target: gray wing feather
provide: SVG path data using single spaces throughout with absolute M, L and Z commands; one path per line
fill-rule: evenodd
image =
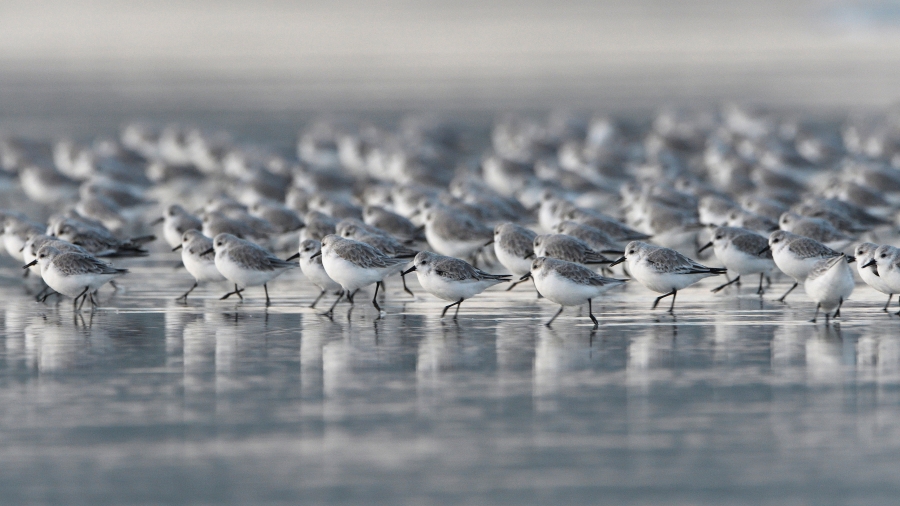
M 793 241 L 788 245 L 789 251 L 801 258 L 826 257 L 839 256 L 840 253 L 815 240 L 808 238 L 802 237 Z
M 520 258 L 524 258 L 534 254 L 533 242 L 537 234 L 532 231 L 526 229 L 515 233 L 503 234 L 500 238 L 500 246 L 504 249 L 511 252 Z
M 559 275 L 576 283 L 584 285 L 597 286 L 605 286 L 611 284 L 620 284 L 626 281 L 613 278 L 608 278 L 600 275 L 588 268 L 574 263 L 566 263 L 553 266 Z
M 690 274 L 708 273 L 712 271 L 709 267 L 702 265 L 674 250 L 666 248 L 660 248 L 653 251 L 647 255 L 646 259 L 655 270 L 662 273 Z
M 363 268 L 386 268 L 408 262 L 408 259 L 397 259 L 388 257 L 372 246 L 361 242 L 345 240 L 337 243 L 333 249 L 336 254 L 342 258 Z
M 771 259 L 772 255 L 771 250 L 767 248 L 768 244 L 768 240 L 764 237 L 756 234 L 745 234 L 734 237 L 732 240 L 732 244 L 741 251 L 749 253 L 753 255 L 759 256 L 759 251 L 766 249 L 765 253 L 761 256 L 765 258 Z
M 67 275 L 96 274 L 123 274 L 128 271 L 124 269 L 117 269 L 106 263 L 101 261 L 95 257 L 78 253 L 72 252 L 70 253 L 61 253 L 53 259 L 54 265 L 63 273 Z
M 279 259 L 264 249 L 248 245 L 242 245 L 228 249 L 228 255 L 233 261 L 244 268 L 262 271 L 272 271 L 272 270 L 289 268 L 297 266 L 296 264 Z
M 487 273 L 476 268 L 462 260 L 448 257 L 434 260 L 433 267 L 435 273 L 446 279 L 457 281 L 465 281 L 470 280 L 474 281 L 491 280 L 504 281 L 509 279 L 509 275 L 495 275 Z

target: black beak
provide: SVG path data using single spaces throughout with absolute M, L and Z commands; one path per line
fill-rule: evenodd
M 523 281 L 532 277 L 532 275 L 530 271 L 529 273 L 527 273 L 520 278 L 519 281 Z
M 316 257 L 321 256 L 322 252 L 320 251 L 310 257 L 311 259 Z
M 769 245 L 766 246 L 766 247 L 759 251 L 758 255 L 762 255 L 763 254 L 771 249 Z
M 204 256 L 215 251 L 214 248 L 211 248 L 201 253 L 200 256 Z
M 149 223 L 150 226 L 155 226 L 163 222 L 164 221 L 164 217 L 160 217 L 156 219 Z
M 36 259 L 25 265 L 24 264 L 23 269 L 27 269 L 30 268 L 30 267 L 38 264 L 38 260 Z
M 181 249 L 182 247 L 183 246 L 179 244 L 179 245 L 171 249 L 173 250 L 170 251 L 177 251 Z
M 611 267 L 619 264 L 623 262 L 625 262 L 626 258 L 627 257 L 623 256 L 614 261 L 609 265 Z
M 530 253 L 523 258 L 527 259 L 530 259 L 535 257 L 535 253 L 533 252 Z
M 404 276 L 407 274 L 408 274 L 417 270 L 415 266 L 412 266 L 412 267 L 402 272 L 401 275 Z
M 285 261 L 291 261 L 300 257 L 300 253 L 299 252 L 295 254 L 286 259 Z
M 484 244 L 485 248 L 487 246 L 489 246 L 494 243 L 494 240 L 493 239 Z
M 24 247 L 22 247 L 17 251 L 21 252 L 24 251 L 25 247 L 25 245 L 22 246 Z
M 873 259 L 862 265 L 862 268 L 866 268 L 868 267 L 876 264 L 876 261 Z
M 713 246 L 713 242 L 709 242 L 703 246 L 699 248 L 697 252 L 700 253 L 712 246 Z

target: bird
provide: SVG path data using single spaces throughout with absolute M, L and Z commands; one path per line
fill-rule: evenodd
M 176 300 L 187 300 L 188 295 L 202 282 L 217 282 L 226 280 L 216 266 L 213 240 L 205 236 L 198 229 L 188 229 L 182 235 L 182 243 L 172 249 L 174 251 L 181 250 L 182 261 L 186 269 L 195 279 L 193 286 Z
M 381 315 L 382 310 L 377 301 L 378 285 L 386 276 L 401 272 L 407 263 L 407 259 L 390 257 L 368 244 L 350 239 L 346 239 L 334 234 L 329 234 L 323 238 L 321 242 L 322 248 L 320 253 L 313 256 L 315 258 L 321 255 L 324 268 L 329 277 L 340 284 L 344 290 L 325 314 L 330 315 L 340 300 L 346 295 L 352 303 L 352 293 L 359 289 L 376 283 L 375 293 L 372 300 L 373 305 Z
M 309 307 L 314 308 L 324 295 L 329 291 L 337 292 L 342 289 L 341 285 L 330 278 L 324 268 L 321 253 L 321 243 L 313 239 L 306 239 L 300 242 L 299 252 L 286 259 L 286 261 L 292 261 L 299 258 L 299 262 L 300 268 L 304 275 L 315 285 L 320 288 L 321 292 Z
M 855 248 L 854 252 L 857 262 L 857 270 L 862 280 L 869 286 L 880 292 L 888 295 L 888 299 L 883 308 L 884 313 L 888 311 L 893 294 L 892 288 L 887 283 L 880 275 L 877 268 L 877 263 L 875 259 L 876 251 L 880 250 L 880 254 L 888 255 L 892 253 L 890 245 L 883 249 L 878 245 L 871 243 L 861 243 Z
M 412 267 L 403 272 L 404 275 L 415 272 L 421 286 L 429 293 L 439 298 L 453 302 L 443 308 L 441 319 L 445 316 L 449 308 L 456 306 L 453 320 L 457 318 L 462 302 L 497 284 L 510 281 L 510 275 L 500 275 L 490 274 L 474 267 L 466 261 L 456 258 L 446 256 L 427 251 L 422 251 L 415 256 Z
M 550 327 L 553 322 L 563 311 L 565 307 L 588 303 L 589 315 L 596 329 L 600 323 L 592 312 L 592 299 L 615 287 L 624 285 L 627 280 L 605 277 L 598 274 L 586 267 L 577 263 L 546 257 L 539 257 L 533 260 L 530 272 L 524 275 L 522 279 L 532 278 L 539 292 L 550 301 L 560 304 L 560 310 L 544 325 Z
M 214 238 L 212 247 L 202 252 L 201 257 L 215 251 L 215 266 L 224 277 L 235 285 L 235 290 L 224 295 L 220 299 L 225 300 L 231 295 L 236 295 L 243 301 L 241 293 L 247 287 L 263 285 L 266 297 L 266 305 L 271 304 L 266 284 L 287 270 L 298 267 L 298 264 L 282 260 L 256 244 L 227 233 L 221 233 Z
M 493 239 L 492 241 L 496 257 L 501 264 L 516 277 L 520 277 L 530 272 L 532 260 L 534 256 L 534 240 L 537 235 L 534 231 L 511 222 L 505 222 L 495 226 Z M 523 280 L 518 280 L 511 284 L 506 291 L 510 291 Z
M 840 253 L 813 239 L 797 235 L 782 230 L 770 233 L 768 241 L 768 245 L 760 251 L 761 254 L 770 248 L 776 266 L 787 275 L 794 279 L 794 283 L 783 296 L 776 300 L 782 302 L 800 283 L 804 281 L 818 260 L 840 256 Z M 849 257 L 848 261 L 853 261 L 853 257 Z
M 36 264 L 40 264 L 42 278 L 47 285 L 57 292 L 74 298 L 73 303 L 73 308 L 81 309 L 86 299 L 90 299 L 93 308 L 96 304 L 92 294 L 103 285 L 115 278 L 126 274 L 128 270 L 115 268 L 91 255 L 75 251 L 63 252 L 49 244 L 45 244 L 38 251 L 36 259 L 23 267 L 28 268 Z M 77 304 L 80 298 L 82 303 Z
M 854 279 L 845 254 L 834 257 L 818 259 L 807 276 L 804 286 L 807 295 L 817 303 L 816 312 L 811 322 L 815 323 L 820 310 L 824 310 L 826 314 L 826 324 L 829 318 L 830 311 L 834 310 L 834 318 L 839 318 L 842 304 L 852 293 L 854 289 Z
M 698 250 L 698 254 L 708 248 L 713 246 L 716 257 L 727 269 L 737 273 L 736 277 L 732 280 L 711 290 L 715 293 L 734 283 L 738 283 L 742 275 L 760 274 L 759 285 L 757 292 L 760 296 L 764 293 L 763 284 L 764 276 L 776 268 L 771 251 L 767 249 L 768 243 L 767 238 L 747 229 L 723 226 L 713 230 L 712 240 Z
M 672 295 L 672 302 L 668 312 L 673 312 L 677 291 L 695 283 L 707 277 L 726 273 L 726 269 L 705 266 L 672 249 L 652 245 L 638 241 L 632 241 L 626 245 L 625 254 L 610 265 L 612 266 L 626 261 L 629 273 L 642 285 L 651 290 L 664 294 L 656 298 L 651 309 L 655 309 L 661 299 Z

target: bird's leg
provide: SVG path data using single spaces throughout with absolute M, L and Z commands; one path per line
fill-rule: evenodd
M 675 301 L 677 296 L 677 290 L 673 290 L 672 295 L 672 301 L 670 307 L 671 308 L 667 311 L 670 313 L 673 313 Z
M 220 298 L 220 300 L 224 300 L 228 298 L 232 295 L 237 295 L 243 302 L 243 298 L 240 292 L 244 290 L 243 289 L 239 289 L 237 284 L 235 284 L 235 290 L 226 294 Z
M 728 286 L 732 284 L 737 283 L 739 284 L 740 276 L 739 274 L 737 277 L 711 290 L 711 292 L 716 293 L 717 293 L 722 290 Z
M 564 308 L 561 304 L 560 308 L 554 315 L 545 325 L 546 327 L 550 327 L 554 320 L 563 312 Z
M 809 322 L 816 323 L 818 314 L 821 306 L 821 304 L 817 304 L 816 311 L 814 315 L 813 319 L 809 320 L 811 321 Z
M 672 291 L 667 293 L 656 298 L 655 301 L 652 306 L 651 309 L 655 309 L 660 301 L 664 298 L 669 296 L 673 296 L 675 294 L 675 290 Z
M 458 315 L 459 310 L 463 301 L 462 297 L 456 304 L 456 308 L 453 319 L 456 320 Z
M 888 312 L 888 310 L 893 294 L 889 294 L 888 300 L 887 301 L 883 309 L 884 312 Z
M 521 283 L 525 281 L 527 281 L 527 279 L 523 280 L 520 279 L 511 283 L 511 285 L 504 291 L 511 291 L 516 286 Z
M 758 286 L 757 294 L 759 295 L 763 295 L 764 293 L 763 283 L 764 275 L 763 273 L 760 273 L 759 288 Z
M 269 295 L 267 289 L 267 284 L 264 283 L 264 290 L 266 298 L 266 306 L 269 306 L 270 304 L 270 300 Z
M 401 273 L 401 277 L 404 291 L 411 295 L 413 297 L 415 297 L 414 293 L 408 288 L 405 279 L 405 275 Z
M 458 306 L 464 299 L 460 298 L 458 301 L 448 305 L 444 308 L 441 314 L 441 319 L 443 319 L 446 313 L 451 307 Z M 454 319 L 456 318 L 454 315 Z
M 795 281 L 795 282 L 792 286 L 783 296 L 776 300 L 779 302 L 784 302 L 785 298 L 797 287 L 799 283 Z
M 377 302 L 377 297 L 379 289 L 380 285 L 381 287 L 381 282 L 377 282 L 379 283 L 376 283 L 376 287 L 372 301 L 372 302 L 374 306 L 379 312 L 380 313 L 381 312 L 381 308 Z
M 87 297 L 87 292 L 89 291 L 89 287 L 85 287 L 85 288 L 79 295 L 75 300 L 76 301 L 80 298 L 82 299 L 80 305 L 76 308 L 80 311 L 83 305 L 85 300 Z M 74 305 L 74 300 L 73 303 Z
M 316 305 L 320 300 L 326 293 L 327 292 L 323 289 L 320 293 L 319 295 L 309 307 L 311 308 L 315 308 Z
M 345 291 L 341 290 L 338 294 L 337 298 L 327 312 L 326 312 L 322 315 L 330 316 L 333 314 L 333 310 L 334 310 L 336 306 L 343 297 L 345 295 Z
M 595 316 L 593 315 L 592 310 L 592 300 L 588 298 L 589 315 L 591 319 L 594 324 L 594 328 L 597 328 L 599 325 L 599 323 Z
M 182 300 L 182 299 L 186 301 L 189 294 L 198 286 L 198 282 L 196 280 L 195 282 L 191 288 L 181 296 L 174 300 Z
M 357 289 L 352 292 L 347 294 L 347 298 L 351 305 L 354 305 L 354 296 L 358 291 L 360 289 Z
M 833 317 L 836 318 L 840 318 L 840 311 L 842 306 L 843 300 L 842 296 L 839 300 L 839 304 L 837 309 L 835 312 Z

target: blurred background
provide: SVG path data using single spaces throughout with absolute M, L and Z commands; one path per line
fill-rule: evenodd
M 775 0 L 697 1 L 650 0 L 572 1 L 454 0 L 439 2 L 337 0 L 294 2 L 276 0 L 224 1 L 3 0 L 0 4 L 0 103 L 4 121 L 37 115 L 97 118 L 106 115 L 201 111 L 315 111 L 423 109 L 478 111 L 566 108 L 614 111 L 650 111 L 662 104 L 688 105 L 718 103 L 724 100 L 827 111 L 886 108 L 897 99 L 900 85 L 900 3 L 877 0 L 819 0 L 788 2 Z

